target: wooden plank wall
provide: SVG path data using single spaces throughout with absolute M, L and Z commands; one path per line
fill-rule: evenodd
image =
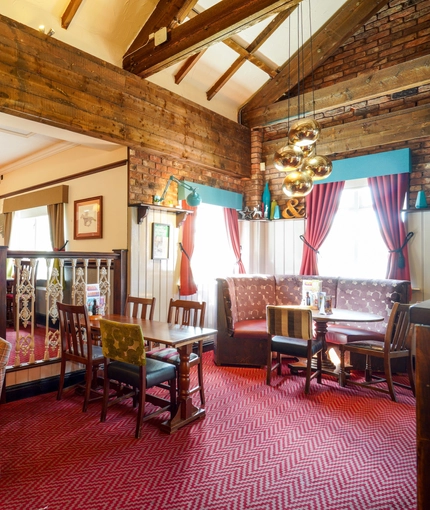
M 154 153 L 171 155 L 175 158 L 242 178 L 250 176 L 250 130 L 228 119 L 130 73 L 6 17 L 0 15 L 0 111 L 9 114 L 58 127 L 131 147 L 142 147 Z

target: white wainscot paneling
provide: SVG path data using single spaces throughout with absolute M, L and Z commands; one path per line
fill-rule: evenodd
M 426 211 L 414 212 L 407 215 L 407 230 L 415 233 L 408 245 L 409 251 L 408 250 L 411 273 L 411 281 L 413 290 L 412 301 L 416 302 L 430 299 L 430 281 L 429 260 L 428 255 L 430 252 L 430 212 Z
M 239 225 L 242 249 L 242 257 L 248 274 L 298 274 L 301 263 L 303 244 L 299 237 L 304 234 L 304 220 L 285 220 L 261 221 L 258 220 L 241 221 Z

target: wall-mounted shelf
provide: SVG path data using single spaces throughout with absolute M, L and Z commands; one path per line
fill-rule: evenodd
M 402 209 L 401 213 L 402 212 L 410 213 L 419 212 L 430 211 L 430 207 L 425 207 L 427 208 L 416 208 Z
M 153 204 L 129 204 L 129 207 L 137 207 L 137 220 L 140 225 L 143 220 L 148 214 L 150 209 L 155 210 L 164 211 L 169 213 L 176 214 L 176 227 L 179 227 L 185 220 L 188 214 L 193 214 L 193 211 L 181 209 L 174 207 L 170 207 Z

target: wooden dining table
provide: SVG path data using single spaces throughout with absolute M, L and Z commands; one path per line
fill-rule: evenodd
M 311 309 L 312 314 L 312 318 L 315 323 L 315 329 L 317 338 L 321 340 L 323 345 L 322 358 L 322 372 L 326 374 L 338 377 L 340 375 L 335 371 L 336 367 L 332 361 L 328 358 L 326 337 L 329 322 L 379 322 L 384 320 L 384 317 L 376 314 L 345 309 L 333 308 L 331 313 L 323 313 L 317 309 Z M 293 371 L 305 369 L 306 367 L 306 361 L 288 364 Z
M 179 371 L 179 381 L 178 406 L 171 419 L 163 422 L 160 426 L 162 430 L 171 434 L 183 426 L 197 419 L 204 418 L 206 413 L 204 408 L 195 406 L 190 395 L 190 356 L 195 342 L 202 341 L 217 333 L 215 329 L 185 326 L 163 322 L 130 317 L 116 314 L 108 314 L 102 317 L 109 320 L 130 324 L 139 324 L 142 330 L 143 335 L 146 341 L 162 344 L 176 348 L 178 350 L 180 358 Z M 90 317 L 91 326 L 96 335 L 100 330 L 99 319 L 95 319 Z

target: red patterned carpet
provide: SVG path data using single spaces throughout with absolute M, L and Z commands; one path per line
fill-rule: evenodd
M 304 379 L 300 376 L 275 378 L 273 387 L 266 386 L 264 370 L 256 369 L 217 367 L 213 364 L 213 352 L 205 353 L 207 418 L 183 428 L 171 436 L 161 433 L 154 422 L 145 422 L 141 441 L 134 439 L 135 411 L 126 404 L 110 408 L 106 423 L 99 423 L 100 403 L 91 403 L 86 414 L 81 412 L 82 399 L 71 391 L 58 403 L 53 393 L 0 406 L 0 509 L 8 510 L 245 510 L 411 510 L 416 508 L 416 453 L 415 402 L 407 390 L 399 390 L 399 403 L 393 403 L 388 396 L 358 388 L 340 388 L 334 380 L 325 379 L 321 387 L 312 381 L 311 396 L 304 396 Z

